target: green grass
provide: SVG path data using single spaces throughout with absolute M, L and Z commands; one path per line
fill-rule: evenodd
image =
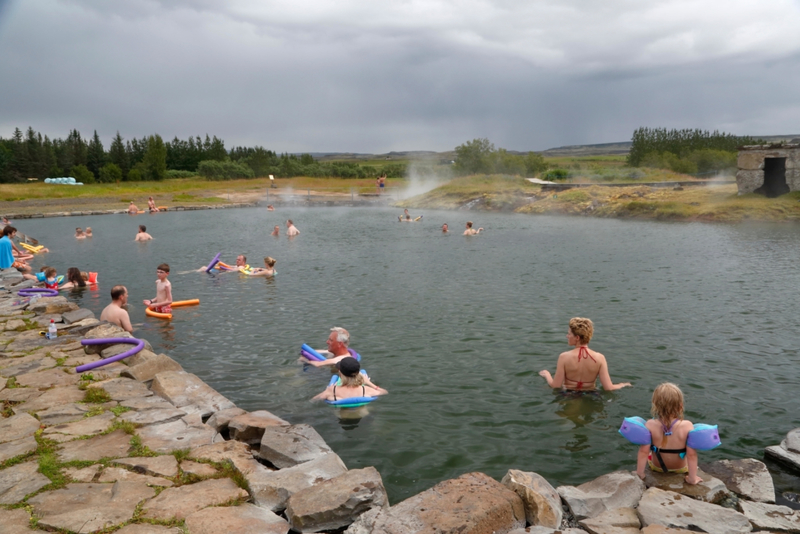
M 16 381 L 16 377 L 9 377 L 6 382 L 6 388 L 11 389 L 17 388 L 22 387 L 18 385 Z
M 129 453 L 129 457 L 155 457 L 160 455 L 153 451 L 143 444 L 141 438 L 137 435 L 133 435 L 130 440 L 131 449 Z
M 62 473 L 60 463 L 58 460 L 57 451 L 58 446 L 57 442 L 43 437 L 41 429 L 34 434 L 38 445 L 36 453 L 38 456 L 38 472 L 46 476 L 52 482 L 39 491 L 46 491 L 63 488 L 68 482 L 67 477 Z
M 96 387 L 86 388 L 84 398 L 82 402 L 89 403 L 95 403 L 99 404 L 111 401 L 112 400 L 110 396 L 103 388 Z
M 114 407 L 110 410 L 114 415 L 118 417 L 122 414 L 132 410 L 130 408 L 119 405 Z

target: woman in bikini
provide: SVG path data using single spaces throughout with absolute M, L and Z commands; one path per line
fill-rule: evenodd
M 322 392 L 311 399 L 314 400 L 329 400 L 333 401 L 356 397 L 370 397 L 388 394 L 388 391 L 373 384 L 367 386 L 367 380 L 361 372 L 360 364 L 354 357 L 345 357 L 336 364 L 336 368 L 338 369 L 339 379 L 336 384 L 330 386 Z
M 604 390 L 615 390 L 632 385 L 628 382 L 615 384 L 611 381 L 605 356 L 587 347 L 593 335 L 593 324 L 591 319 L 576 317 L 570 320 L 567 336 L 568 345 L 576 347 L 574 349 L 563 353 L 559 357 L 554 378 L 547 369 L 539 372 L 540 376 L 544 377 L 550 387 L 576 391 L 591 391 L 596 389 L 596 380 L 599 378 Z

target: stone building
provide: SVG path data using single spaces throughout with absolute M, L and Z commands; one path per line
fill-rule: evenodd
M 800 144 L 795 144 L 794 139 L 792 144 L 757 145 L 740 147 L 738 155 L 737 170 L 736 178 L 739 194 L 752 193 L 761 194 L 771 198 L 793 191 L 800 191 Z

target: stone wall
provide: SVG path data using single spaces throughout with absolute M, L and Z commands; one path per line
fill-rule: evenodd
M 736 178 L 739 194 L 752 193 L 764 184 L 764 158 L 786 158 L 786 182 L 790 191 L 800 191 L 800 144 L 788 144 L 786 145 L 758 145 L 742 147 L 739 152 L 737 163 L 738 168 Z

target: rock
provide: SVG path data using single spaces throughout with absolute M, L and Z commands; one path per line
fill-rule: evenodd
M 2 529 L 3 534 L 31 534 L 30 523 L 30 514 L 24 509 L 14 509 L 8 510 L 0 509 L 0 525 L 2 525 Z
M 6 388 L 0 391 L 0 400 L 15 402 L 26 402 L 34 399 L 42 395 L 44 393 L 31 388 Z M 19 407 L 14 405 L 13 409 L 15 413 L 24 413 L 16 409 Z
M 787 449 L 786 440 L 781 442 L 780 446 L 770 446 L 765 448 L 765 454 L 774 460 L 787 466 L 797 471 L 800 471 L 800 453 L 792 452 Z
M 76 386 L 67 386 L 50 389 L 38 396 L 24 403 L 14 407 L 15 413 L 26 412 L 36 412 L 60 405 L 82 401 L 84 397 L 85 393 Z
M 68 301 L 66 297 L 62 296 L 52 297 L 42 298 L 32 306 L 28 306 L 28 311 L 35 313 L 36 315 L 53 314 L 62 314 L 79 309 L 77 305 Z
M 95 464 L 84 468 L 66 468 L 64 471 L 65 475 L 75 482 L 81 482 L 86 483 L 93 482 L 95 477 L 99 474 L 103 466 L 99 464 Z
M 38 351 L 36 352 L 20 356 L 16 355 L 10 355 L 0 358 L 0 369 L 4 369 L 12 366 L 30 362 L 33 361 L 37 361 L 47 357 L 47 352 L 53 352 L 51 351 Z
M 518 494 L 524 503 L 527 523 L 534 526 L 539 525 L 555 529 L 560 527 L 563 516 L 563 512 L 560 497 L 554 488 L 541 476 L 533 472 L 525 472 L 511 469 L 502 479 L 501 483 Z
M 48 370 L 24 374 L 17 376 L 17 383 L 24 387 L 32 387 L 38 389 L 46 389 L 54 387 L 60 387 L 72 385 L 76 385 L 80 379 L 76 374 L 67 372 L 66 368 L 54 368 Z
M 304 533 L 338 529 L 349 525 L 360 515 L 373 508 L 389 508 L 388 498 L 379 473 L 373 466 L 362 469 L 352 470 L 331 479 L 322 482 L 293 494 L 287 501 L 285 514 L 293 530 Z
M 25 413 L 6 418 L 0 419 L 0 444 L 31 436 L 39 429 L 40 424 L 38 420 L 27 413 Z
M 130 524 L 115 532 L 115 534 L 184 534 L 183 530 L 177 527 L 171 528 L 159 525 L 143 523 L 141 524 Z
M 114 378 L 112 379 L 89 384 L 88 388 L 102 388 L 107 392 L 112 400 L 121 401 L 154 395 L 143 383 L 127 378 Z
M 156 477 L 174 477 L 178 475 L 178 463 L 174 456 L 170 455 L 153 457 L 138 457 L 113 460 L 112 464 L 123 465 L 129 467 L 135 472 Z
M 0 471 L 0 504 L 14 504 L 20 501 L 27 495 L 36 491 L 49 484 L 50 480 L 45 476 L 37 472 L 38 470 L 38 463 L 34 460 L 12 466 Z
M 25 455 L 33 452 L 37 449 L 38 445 L 33 435 L 10 441 L 0 444 L 0 463 L 15 457 Z
M 95 317 L 94 313 L 87 309 L 83 308 L 79 308 L 79 309 L 72 311 L 67 312 L 62 314 L 62 319 L 64 323 L 69 324 L 73 324 L 85 319 L 94 319 Z
M 671 528 L 656 524 L 652 524 L 640 530 L 642 534 L 694 534 L 694 532 L 689 530 L 677 528 Z
M 741 511 L 755 528 L 773 531 L 777 530 L 779 531 L 800 532 L 800 513 L 788 507 L 763 503 L 750 502 L 742 500 L 739 504 Z
M 120 327 L 114 324 L 104 322 L 84 334 L 84 339 L 124 338 L 133 338 L 132 335 Z M 104 344 L 100 345 L 87 345 L 83 346 L 86 354 L 100 354 L 105 349 L 111 346 L 111 344 Z M 127 347 L 131 348 L 132 346 Z
M 153 352 L 145 348 L 139 352 L 129 357 L 122 360 L 126 365 L 130 366 L 134 366 L 147 361 L 155 357 L 157 355 Z
M 741 513 L 715 505 L 689 498 L 676 493 L 649 487 L 644 493 L 638 505 L 637 512 L 644 527 L 654 524 L 714 534 L 732 534 L 750 532 L 752 527 L 746 517 Z
M 73 335 L 83 335 L 100 324 L 99 320 L 92 318 L 88 318 L 68 325 L 66 324 L 58 327 L 59 335 L 61 335 L 62 330 L 66 333 Z
M 19 328 L 23 328 L 27 325 L 23 320 L 19 319 L 10 319 L 5 324 L 4 330 L 9 331 L 17 330 Z
M 635 473 L 624 471 L 616 471 L 599 477 L 591 481 L 576 487 L 570 486 L 562 486 L 557 488 L 557 492 L 564 500 L 577 520 L 595 517 L 605 511 L 620 508 L 634 508 L 644 492 L 645 485 Z
M 730 494 L 724 483 L 720 480 L 698 469 L 697 475 L 702 479 L 702 482 L 695 485 L 691 485 L 685 482 L 685 474 L 655 472 L 647 468 L 644 482 L 646 487 L 656 487 L 663 490 L 676 492 L 701 501 L 713 503 L 718 503 Z
M 120 402 L 120 405 L 137 411 L 142 411 L 154 409 L 174 409 L 173 405 L 162 398 L 158 396 L 151 396 L 147 397 L 139 397 L 130 399 Z
M 741 497 L 753 501 L 767 503 L 775 503 L 775 492 L 771 476 L 765 464 L 755 459 L 742 459 L 738 460 L 723 460 L 701 465 L 702 470 L 722 480 L 726 487 Z
M 213 414 L 206 423 L 207 424 L 219 432 L 222 433 L 228 430 L 228 425 L 231 419 L 237 416 L 248 413 L 244 410 L 237 407 L 218 411 Z
M 54 359 L 46 357 L 39 357 L 38 359 L 21 362 L 17 364 L 7 366 L 0 371 L 0 375 L 7 378 L 9 377 L 29 374 L 44 369 L 49 369 L 56 366 L 56 362 Z
M 248 446 L 243 443 L 236 441 L 224 441 L 209 445 L 205 445 L 192 449 L 188 458 L 197 459 L 201 459 L 219 463 L 230 461 L 238 472 L 244 475 L 261 470 L 265 468 L 255 460 Z
M 28 500 L 33 506 L 35 513 L 39 518 L 39 525 L 50 528 L 67 530 L 82 533 L 89 533 L 127 521 L 131 519 L 138 503 L 153 496 L 154 490 L 139 482 L 120 481 L 113 484 L 81 483 L 70 483 L 63 489 L 43 493 Z
M 608 510 L 591 519 L 583 520 L 579 522 L 582 527 L 592 534 L 639 534 L 641 524 L 635 508 L 617 508 L 612 510 Z
M 75 422 L 71 423 L 66 423 L 49 427 L 44 430 L 43 434 L 49 438 L 60 442 L 70 440 L 80 436 L 95 435 L 105 431 L 112 425 L 115 418 L 114 414 L 110 412 L 104 412 L 104 413 Z
M 225 503 L 234 499 L 243 499 L 248 497 L 248 493 L 239 487 L 231 480 L 226 478 L 202 481 L 198 483 L 165 489 L 155 498 L 145 504 L 142 517 L 166 521 L 173 518 L 184 519 L 193 513 L 209 506 L 213 506 Z
M 199 419 L 195 420 L 187 416 L 179 420 L 168 423 L 147 426 L 138 430 L 142 443 L 155 452 L 166 453 L 187 448 L 192 448 L 211 443 L 218 439 L 223 440 L 214 429 L 204 424 Z
M 252 445 L 259 444 L 266 428 L 277 426 L 288 426 L 289 423 L 265 410 L 261 410 L 253 412 L 238 415 L 229 420 L 228 427 L 231 438 Z
M 800 427 L 789 432 L 786 437 L 785 442 L 785 448 L 790 452 L 796 453 L 800 453 Z
M 16 335 L 13 341 L 6 346 L 6 351 L 11 352 L 29 352 L 37 349 L 41 347 L 45 347 L 49 350 L 61 350 L 73 342 L 79 340 L 79 336 L 70 334 L 60 335 L 57 338 L 48 340 L 47 338 L 39 334 L 39 330 L 29 330 Z
M 128 451 L 130 448 L 130 436 L 121 430 L 117 430 L 109 434 L 92 438 L 87 440 L 74 441 L 66 443 L 58 453 L 60 462 L 67 462 L 76 460 L 87 461 L 97 461 L 103 458 L 115 458 L 127 456 Z
M 206 478 L 215 475 L 217 472 L 215 468 L 209 465 L 186 460 L 183 460 L 180 465 L 182 472 L 186 474 Z
M 141 482 L 149 486 L 153 486 L 172 487 L 174 483 L 164 478 L 150 476 L 133 472 L 123 468 L 109 467 L 104 469 L 97 482 L 115 482 L 121 480 Z
M 380 532 L 395 534 L 431 532 L 467 534 L 480 534 L 503 533 L 522 528 L 525 523 L 525 511 L 521 498 L 513 491 L 482 473 L 468 473 L 455 479 L 443 481 L 431 488 L 407 499 L 387 510 L 371 511 L 361 515 L 346 532 L 350 534 L 366 532 Z M 531 527 L 531 533 L 537 529 L 550 530 L 543 527 Z
M 254 501 L 256 505 L 275 511 L 283 510 L 289 497 L 299 491 L 325 480 L 333 478 L 346 472 L 347 469 L 341 459 L 334 453 L 329 453 L 314 460 L 289 468 L 276 471 L 272 471 L 257 463 L 251 471 L 242 473 L 247 480 Z
M 37 415 L 42 423 L 49 426 L 81 420 L 90 409 L 89 405 L 76 403 L 69 403 L 64 405 L 59 405 L 42 411 L 38 411 Z
M 332 451 L 320 436 L 311 426 L 304 424 L 288 426 L 269 426 L 264 429 L 259 452 L 259 456 L 281 469 L 294 466 L 317 458 Z M 235 418 L 229 426 L 235 435 L 234 425 Z M 248 414 L 240 417 L 246 417 L 253 414 Z
M 223 534 L 227 533 L 246 534 L 287 534 L 290 528 L 288 522 L 274 513 L 250 504 L 245 503 L 239 506 L 231 507 L 212 507 L 201 510 L 190 515 L 186 519 L 186 526 L 191 534 Z
M 197 412 L 204 416 L 209 416 L 215 412 L 225 409 L 236 407 L 233 403 L 207 385 L 195 375 L 181 371 L 167 371 L 156 375 L 151 386 L 151 391 L 169 401 L 177 408 L 184 408 L 188 413 Z
M 169 409 L 134 411 L 124 413 L 119 417 L 123 420 L 143 426 L 173 422 L 187 415 L 185 411 L 170 407 Z
M 162 372 L 173 371 L 183 371 L 183 367 L 174 360 L 163 354 L 154 355 L 154 358 L 142 362 L 136 365 L 131 365 L 125 370 L 121 372 L 121 376 L 131 378 L 138 381 L 145 382 L 153 380 L 156 375 Z

